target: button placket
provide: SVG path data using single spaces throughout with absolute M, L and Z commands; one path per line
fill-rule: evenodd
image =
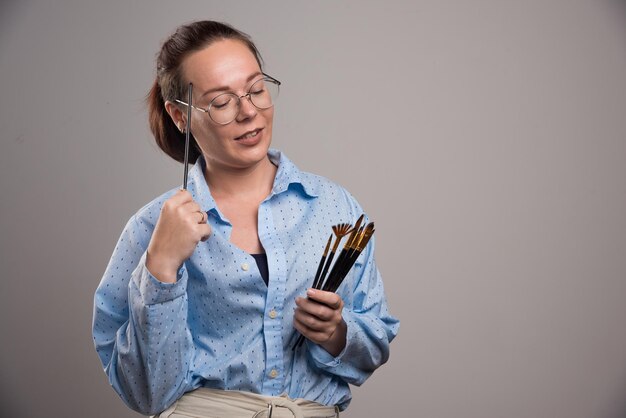
M 259 206 L 259 238 L 266 251 L 271 278 L 267 289 L 264 319 L 264 337 L 267 348 L 266 352 L 265 373 L 266 378 L 263 383 L 263 391 L 276 396 L 284 391 L 283 382 L 283 357 L 282 324 L 279 320 L 285 293 L 285 274 L 287 263 L 282 243 L 275 231 L 272 212 L 267 201 Z

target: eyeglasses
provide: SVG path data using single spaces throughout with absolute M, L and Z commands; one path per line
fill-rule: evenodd
M 258 109 L 263 110 L 272 107 L 279 94 L 280 81 L 262 72 L 263 77 L 253 83 L 247 93 L 241 96 L 233 93 L 224 93 L 217 96 L 212 100 L 206 108 L 197 107 L 177 99 L 175 101 L 178 103 L 206 113 L 215 123 L 223 125 L 229 124 L 236 119 L 240 111 L 241 105 L 241 99 L 246 98 Z

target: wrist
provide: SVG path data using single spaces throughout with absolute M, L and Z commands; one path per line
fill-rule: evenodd
M 177 278 L 177 272 L 179 267 L 177 263 L 162 257 L 152 255 L 150 251 L 148 251 L 146 257 L 146 267 L 150 274 L 160 281 L 166 283 L 175 283 Z
M 344 349 L 347 343 L 347 326 L 346 322 L 342 319 L 338 325 L 334 332 L 329 339 L 329 340 L 319 345 L 325 349 L 328 353 L 334 357 L 337 357 Z

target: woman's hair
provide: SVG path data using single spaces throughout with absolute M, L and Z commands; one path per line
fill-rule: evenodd
M 149 116 L 149 125 L 157 144 L 167 155 L 180 162 L 184 162 L 185 135 L 178 130 L 165 108 L 165 100 L 172 101 L 178 99 L 187 102 L 187 82 L 183 80 L 182 63 L 187 56 L 208 46 L 216 41 L 227 39 L 238 40 L 244 43 L 251 51 L 262 69 L 262 60 L 258 50 L 248 35 L 226 24 L 213 21 L 197 21 L 180 27 L 164 42 L 157 56 L 156 64 L 156 79 L 146 98 Z M 189 148 L 189 161 L 194 162 L 202 153 L 194 139 Z

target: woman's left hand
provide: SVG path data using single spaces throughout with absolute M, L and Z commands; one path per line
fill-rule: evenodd
M 299 297 L 295 300 L 297 307 L 294 314 L 294 326 L 300 333 L 313 342 L 321 346 L 330 354 L 335 357 L 340 354 L 346 344 L 346 340 L 347 326 L 342 316 L 342 310 L 344 306 L 344 302 L 339 295 L 333 292 L 329 292 L 315 289 L 308 289 L 307 294 L 308 298 Z

